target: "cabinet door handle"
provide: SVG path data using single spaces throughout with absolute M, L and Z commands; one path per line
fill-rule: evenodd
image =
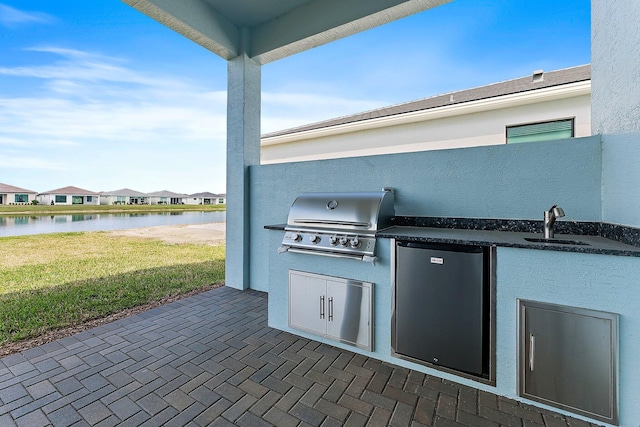
M 531 333 L 530 336 L 530 341 L 529 360 L 529 364 L 530 372 L 534 370 L 535 350 L 535 338 Z
M 324 296 L 320 296 L 320 319 L 324 319 L 325 315 L 325 298 Z
M 331 321 L 333 320 L 333 299 L 331 296 L 328 300 L 329 306 L 329 316 L 328 320 Z

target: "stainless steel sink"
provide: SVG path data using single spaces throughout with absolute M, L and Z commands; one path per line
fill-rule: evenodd
M 539 243 L 559 244 L 570 245 L 589 245 L 589 243 L 584 242 L 576 240 L 557 239 L 553 238 L 548 239 L 542 238 L 525 238 L 523 239 L 530 242 Z

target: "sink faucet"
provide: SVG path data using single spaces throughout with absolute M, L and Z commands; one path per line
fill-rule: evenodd
M 544 212 L 544 221 L 543 230 L 545 239 L 550 239 L 554 237 L 554 232 L 553 227 L 555 222 L 557 218 L 564 217 L 565 215 L 564 210 L 556 205 L 553 205 L 550 209 Z

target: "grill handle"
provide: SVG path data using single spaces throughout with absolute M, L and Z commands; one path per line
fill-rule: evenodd
M 367 222 L 345 221 L 326 220 L 316 219 L 295 219 L 293 222 L 297 224 L 312 224 L 335 225 L 340 225 L 347 226 L 362 227 L 367 228 L 371 227 L 371 224 Z
M 309 250 L 293 248 L 282 245 L 278 248 L 277 253 L 282 253 L 287 252 L 307 254 L 318 255 L 339 258 L 344 258 L 358 260 L 371 263 L 375 265 L 378 258 L 375 256 L 363 255 L 347 254 Z

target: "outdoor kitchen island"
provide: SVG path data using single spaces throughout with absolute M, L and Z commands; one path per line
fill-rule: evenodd
M 632 361 L 640 350 L 637 340 L 632 339 L 632 331 L 640 329 L 640 316 L 634 308 L 640 305 L 640 288 L 632 285 L 638 280 L 630 274 L 611 274 L 611 271 L 629 271 L 640 262 L 640 248 L 598 236 L 571 235 L 572 239 L 578 238 L 587 245 L 555 245 L 525 241 L 524 237 L 538 236 L 538 233 L 500 231 L 394 226 L 378 232 L 376 265 L 345 259 L 340 260 L 301 254 L 270 254 L 269 293 L 269 322 L 270 326 L 452 381 L 572 415 L 615 425 L 619 406 L 634 405 L 632 395 L 623 391 L 631 386 L 624 379 L 637 377 L 640 372 L 632 372 Z M 394 357 L 391 348 L 391 325 L 393 290 L 392 280 L 394 239 L 496 246 L 495 323 L 495 386 Z M 543 396 L 539 398 L 521 388 L 525 352 L 530 350 L 528 341 L 519 337 L 520 317 L 528 302 L 549 304 L 553 308 L 562 307 L 587 311 L 591 320 L 612 330 L 610 352 L 601 356 L 605 360 L 611 359 L 611 365 L 599 366 L 611 383 L 606 387 L 610 392 L 598 397 L 605 402 L 592 413 L 580 408 L 580 402 L 555 403 Z M 290 328 L 288 322 L 288 273 L 289 269 L 373 283 L 373 351 L 368 351 Z M 282 238 L 282 232 L 271 231 L 269 235 L 272 248 L 277 248 Z M 598 318 L 599 313 L 612 315 L 610 322 Z M 282 230 L 284 226 L 272 226 L 271 230 Z M 630 297 L 631 286 L 634 290 Z

